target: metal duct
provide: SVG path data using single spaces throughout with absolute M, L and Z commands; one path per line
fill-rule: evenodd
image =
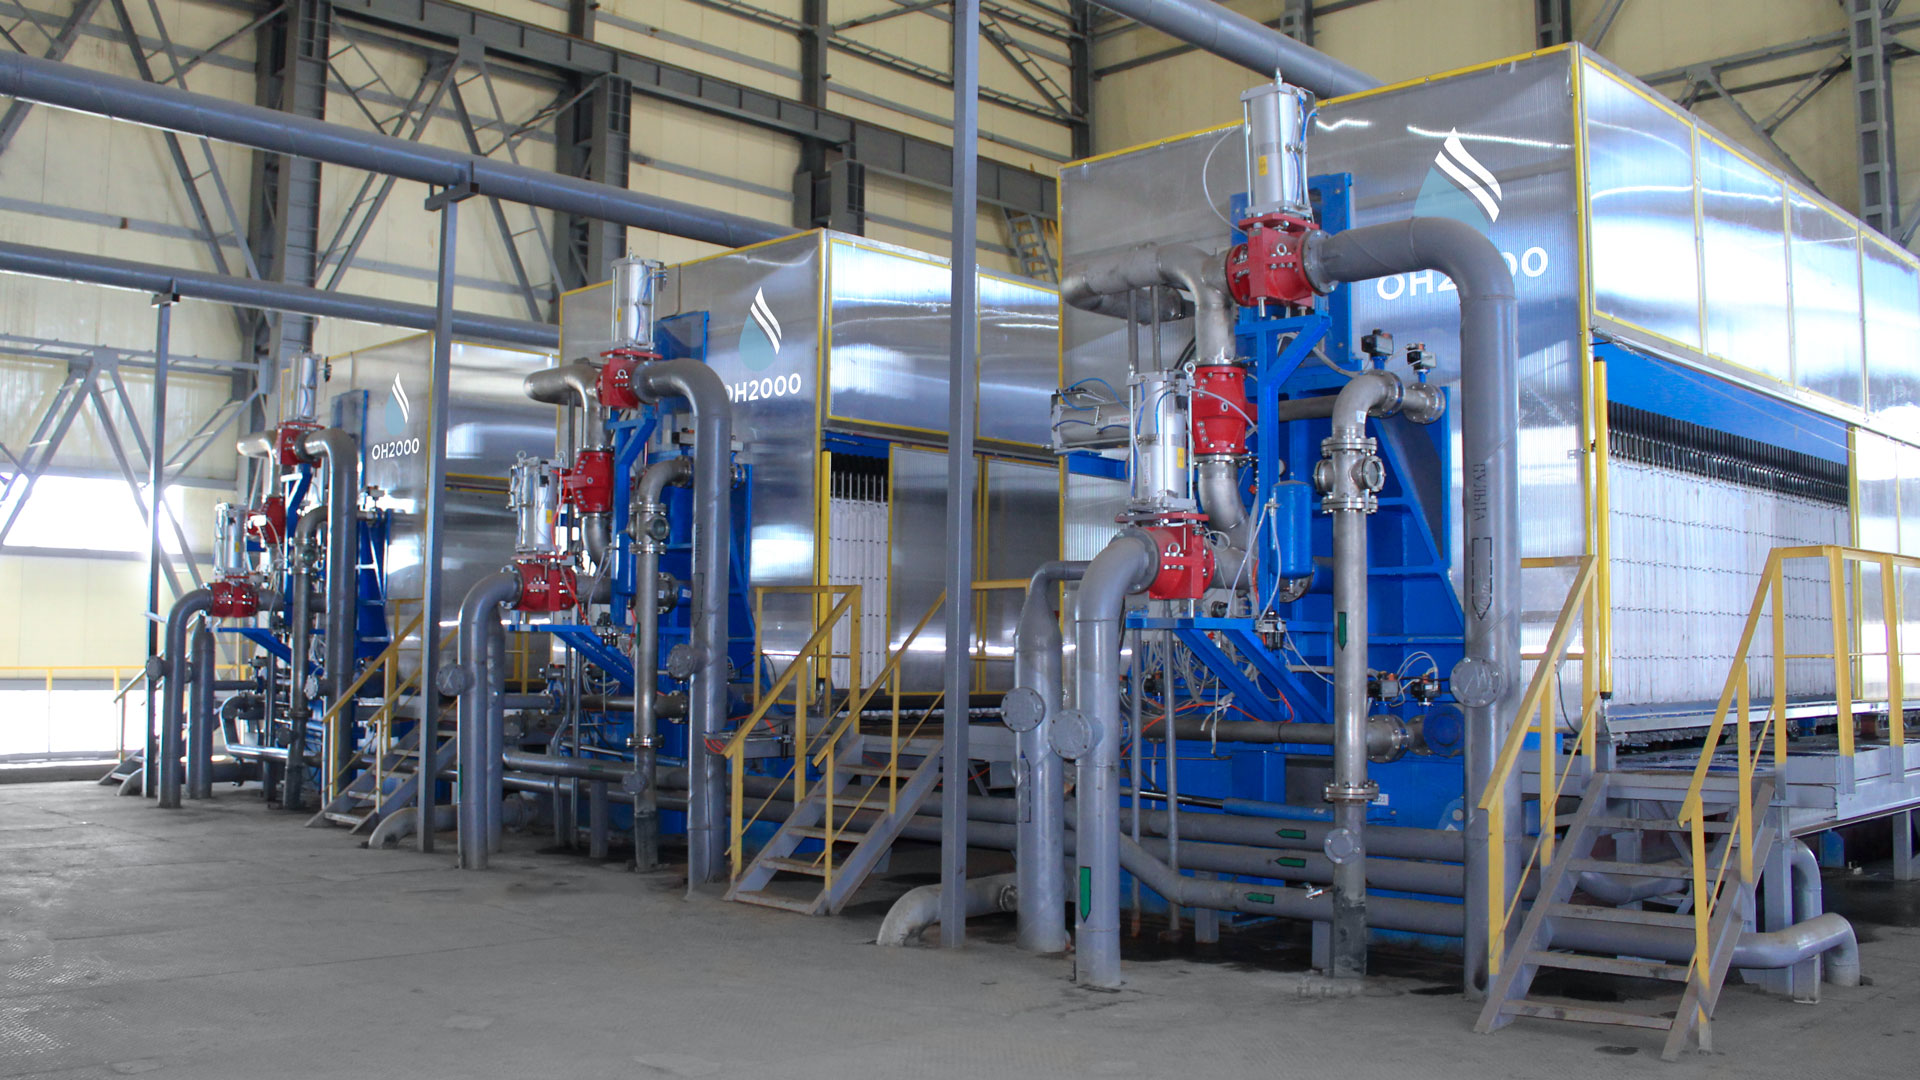
M 360 130 L 273 109 L 232 101 L 10 52 L 0 56 L 0 95 L 421 182 L 732 248 L 791 235 L 791 228 L 484 157 Z
M 0 241 L 0 272 L 85 283 L 246 307 L 430 331 L 436 328 L 434 307 L 342 293 L 292 284 L 134 262 L 78 252 Z M 457 336 L 546 350 L 559 348 L 559 330 L 554 326 L 492 316 L 454 312 L 452 326 Z
M 1207 0 L 1093 0 L 1096 4 L 1270 78 L 1277 73 L 1287 82 L 1305 88 L 1322 97 L 1337 97 L 1383 86 L 1381 81 L 1258 22 Z

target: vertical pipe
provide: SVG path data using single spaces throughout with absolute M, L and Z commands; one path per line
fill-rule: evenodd
M 194 618 L 212 607 L 212 594 L 207 588 L 191 590 L 177 600 L 168 616 L 165 637 L 165 703 L 160 720 L 160 734 L 158 759 L 159 775 L 155 786 L 160 808 L 180 808 L 182 782 L 181 769 L 186 688 L 189 677 L 188 646 L 188 626 Z M 155 764 L 150 761 L 148 767 L 150 772 Z
M 1016 794 L 1019 805 L 1016 847 L 1018 898 L 1018 941 L 1022 948 L 1041 953 L 1064 953 L 1068 943 L 1063 916 L 1065 893 L 1060 871 L 1064 854 L 1064 777 L 1061 762 L 1049 743 L 1049 720 L 1063 708 L 1062 633 L 1052 600 L 1057 583 L 1081 579 L 1087 564 L 1083 562 L 1046 562 L 1034 571 L 1019 616 L 1015 655 L 1015 685 L 1036 691 L 1042 705 L 1038 724 L 1017 734 Z
M 186 752 L 186 797 L 190 799 L 212 798 L 212 732 L 215 721 L 214 686 L 217 660 L 213 634 L 203 619 L 197 626 L 192 639 L 192 676 L 190 685 L 191 699 Z
M 521 583 L 517 574 L 503 570 L 478 581 L 464 598 L 459 617 L 458 643 L 457 710 L 458 799 L 457 806 L 459 865 L 465 869 L 486 869 L 492 848 L 492 819 L 497 818 L 497 794 L 490 794 L 503 779 L 495 737 L 498 710 L 503 692 L 504 666 L 495 665 L 495 639 L 502 637 L 499 606 L 519 600 Z
M 1180 871 L 1179 848 L 1179 801 L 1177 743 L 1174 722 L 1173 684 L 1174 677 L 1172 666 L 1174 637 L 1171 629 L 1162 633 L 1162 716 L 1165 756 L 1164 789 L 1166 793 L 1168 864 L 1175 873 Z M 1179 905 L 1169 897 L 1168 916 L 1170 933 L 1177 936 L 1181 931 L 1181 914 Z M 1136 737 L 1136 753 L 1143 748 L 1145 740 Z M 1169 608 L 1173 606 L 1170 602 L 1162 606 Z M 1138 795 L 1136 791 L 1135 800 L 1137 806 Z
M 161 620 L 158 612 L 162 553 L 160 534 L 160 521 L 164 490 L 166 403 L 170 346 L 170 308 L 177 298 L 171 295 L 154 296 L 156 311 L 155 365 L 149 429 L 150 445 L 147 492 L 149 505 L 146 622 L 147 656 L 155 659 L 160 655 Z M 152 796 L 157 792 L 156 774 L 152 766 L 158 755 L 155 684 L 161 676 L 155 665 L 148 669 L 146 697 L 146 734 L 142 783 L 143 795 Z
M 294 529 L 292 546 L 290 655 L 289 726 L 288 750 L 281 792 L 281 805 L 286 811 L 299 812 L 304 808 L 305 752 L 308 723 L 311 717 L 311 701 L 306 688 L 311 672 L 312 598 L 313 534 L 328 517 L 327 508 L 323 506 L 313 508 L 301 516 Z
M 423 729 L 419 740 L 420 780 L 417 797 L 420 821 L 431 823 L 435 818 L 439 706 L 439 673 L 443 663 L 440 633 L 444 578 L 441 560 L 447 517 L 445 486 L 447 459 L 447 413 L 449 405 L 458 200 L 449 198 L 439 207 L 440 219 L 433 347 L 428 408 L 428 466 L 423 574 L 422 664 L 421 687 Z M 416 830 L 416 849 L 424 854 L 433 851 L 435 830 L 429 827 Z
M 1144 652 L 1140 640 L 1141 631 L 1135 631 L 1130 665 L 1129 698 L 1130 712 L 1127 730 L 1133 740 L 1128 758 L 1129 770 L 1130 835 L 1135 844 L 1141 840 L 1143 773 L 1143 716 Z M 1141 884 L 1137 876 L 1131 882 L 1131 932 L 1136 937 L 1140 934 L 1143 911 Z
M 633 526 L 629 530 L 638 543 L 632 617 L 634 628 L 632 661 L 635 674 L 634 727 L 635 771 L 641 784 L 634 808 L 635 869 L 647 871 L 658 865 L 658 802 L 655 788 L 658 738 L 659 626 L 658 591 L 659 559 L 666 540 L 653 534 L 665 528 L 663 493 L 668 484 L 684 486 L 693 478 L 694 460 L 684 456 L 651 463 L 640 475 L 632 511 Z
M 324 672 L 326 680 L 325 698 L 334 718 L 326 731 L 327 754 L 323 756 L 323 798 L 341 771 L 351 750 L 350 730 L 355 720 L 354 709 L 340 703 L 355 674 L 357 637 L 359 461 L 356 440 L 341 428 L 327 428 L 305 434 L 300 447 L 303 457 L 323 459 L 325 466 L 327 539 L 326 544 Z
M 977 321 L 978 112 L 980 0 L 955 0 L 952 16 L 953 122 L 950 341 L 947 495 L 945 706 L 943 749 L 941 892 L 939 907 L 943 947 L 963 945 L 966 932 L 967 778 L 969 770 L 968 709 L 971 695 L 973 574 L 975 388 Z

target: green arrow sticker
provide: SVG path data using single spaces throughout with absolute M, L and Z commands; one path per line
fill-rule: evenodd
M 1337 646 L 1342 649 L 1346 648 L 1348 640 L 1347 613 L 1342 611 L 1336 613 L 1336 638 Z
M 1252 903 L 1272 905 L 1275 900 L 1274 894 L 1262 893 L 1249 893 L 1244 895 L 1246 900 Z
M 1091 913 L 1091 898 L 1092 888 L 1091 867 L 1079 867 L 1079 905 L 1081 920 L 1085 921 Z

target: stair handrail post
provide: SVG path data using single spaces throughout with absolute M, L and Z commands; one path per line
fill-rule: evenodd
M 1823 551 L 1828 568 L 1832 647 L 1836 702 L 1836 725 L 1841 757 L 1848 759 L 1849 771 L 1855 754 L 1850 605 L 1846 587 L 1848 562 L 1840 547 L 1829 545 Z
M 1755 880 L 1752 857 L 1753 816 L 1752 797 L 1755 762 L 1751 747 L 1750 726 L 1750 671 L 1747 659 L 1741 656 L 1736 662 L 1738 677 L 1739 718 L 1736 731 L 1739 780 L 1738 785 L 1738 804 L 1736 815 L 1742 880 L 1748 882 Z
M 1889 735 L 1890 744 L 1897 749 L 1905 746 L 1904 665 L 1900 642 L 1901 612 L 1901 586 L 1897 565 L 1891 554 L 1884 554 L 1880 560 L 1882 585 L 1883 619 L 1886 635 Z

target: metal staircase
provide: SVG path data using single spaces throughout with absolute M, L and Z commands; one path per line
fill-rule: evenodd
M 1668 1031 L 1663 1057 L 1671 1061 L 1691 1045 L 1711 1050 L 1710 1022 L 1747 917 L 1753 912 L 1758 868 L 1764 866 L 1778 830 L 1772 827 L 1741 828 L 1735 820 L 1704 821 L 1704 817 L 1738 817 L 1739 784 L 1736 777 L 1722 776 L 1705 788 L 1699 830 L 1669 818 L 1615 814 L 1615 803 L 1634 804 L 1650 795 L 1681 799 L 1692 778 L 1689 774 L 1598 771 L 1590 777 L 1580 806 L 1557 845 L 1527 916 L 1508 948 L 1475 1029 L 1485 1034 L 1523 1017 Z M 1676 982 L 1686 986 L 1680 1007 L 1671 1014 L 1616 1010 L 1532 997 L 1535 978 L 1542 969 L 1561 969 Z M 1579 903 L 1573 900 L 1583 873 L 1687 881 L 1671 912 Z M 1695 950 L 1686 964 L 1637 958 L 1592 946 L 1607 930 L 1622 925 L 1692 932 Z M 1674 833 L 1718 836 L 1710 851 L 1679 861 L 1640 862 L 1595 857 L 1592 850 L 1603 836 L 1625 841 L 1636 851 L 1642 838 Z M 1747 821 L 1767 816 L 1774 782 L 1764 778 L 1751 786 Z M 1720 872 L 1707 881 L 1707 872 L 1716 866 Z
M 1024 275 L 1036 280 L 1057 284 L 1059 278 L 1058 266 L 1049 235 L 1051 223 L 1031 214 L 1003 207 L 1003 216 L 1013 251 Z
M 938 738 L 903 741 L 894 755 L 886 738 L 855 734 L 843 739 L 826 778 L 814 784 L 775 834 L 734 881 L 727 894 L 727 899 L 814 915 L 839 914 L 937 785 L 940 774 L 940 744 Z M 819 878 L 818 892 L 810 896 L 788 896 L 766 890 L 778 871 Z M 818 848 L 810 854 L 800 852 L 803 845 Z

